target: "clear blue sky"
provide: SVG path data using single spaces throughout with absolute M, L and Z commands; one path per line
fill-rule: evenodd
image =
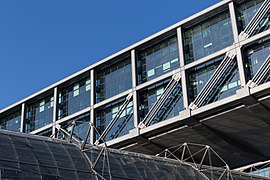
M 134 1 L 122 0 L 10 0 L 0 0 L 0 99 L 0 109 L 4 108 L 88 66 L 126 47 L 175 23 L 220 1 L 218 0 L 209 0 L 205 1 L 199 0 L 138 0 Z

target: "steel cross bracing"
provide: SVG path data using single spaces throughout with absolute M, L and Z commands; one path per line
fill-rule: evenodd
M 226 78 L 234 68 L 232 68 L 236 63 L 234 59 L 236 55 L 236 50 L 229 50 L 231 51 L 227 52 L 224 58 L 221 63 L 215 71 L 211 77 L 200 92 L 195 99 L 189 106 L 190 109 L 193 110 L 202 106 L 209 103 L 218 90 L 219 89 L 218 87 L 222 86 Z M 239 40 L 244 40 L 257 33 L 260 32 L 260 28 L 263 26 L 259 26 L 264 17 L 269 14 L 270 6 L 270 0 L 265 0 L 264 2 L 254 16 L 245 29 L 241 32 L 239 36 Z
M 173 94 L 174 91 L 179 83 L 181 77 L 179 73 L 173 76 L 171 80 L 166 87 L 161 95 L 146 115 L 143 120 L 139 123 L 138 127 L 141 128 L 143 128 L 151 124 L 151 123 L 155 117 L 162 109 L 162 107 L 167 106 L 165 107 L 170 107 L 170 105 L 174 102 L 174 98 L 170 96 L 175 96 L 179 95 L 177 93 Z M 161 113 L 165 114 L 166 113 L 165 111 L 161 112 Z
M 113 140 L 114 139 L 117 138 L 120 134 L 129 121 L 133 115 L 134 114 L 130 114 L 127 118 L 125 118 L 123 122 L 118 126 L 118 128 L 115 133 L 111 136 Z
M 132 98 L 132 93 L 130 93 L 126 98 L 126 99 L 115 116 L 110 122 L 108 125 L 97 140 L 96 141 L 94 144 L 97 145 L 99 144 L 101 140 L 105 139 L 105 138 L 108 133 L 113 127 L 119 118 L 130 102 Z
M 214 95 L 215 95 L 218 89 L 230 74 L 230 73 L 234 68 L 236 64 L 235 60 L 234 62 L 233 60 L 236 55 L 237 54 L 233 51 L 230 51 L 226 53 L 226 55 L 220 64 L 211 77 L 200 92 L 195 99 L 189 106 L 189 108 L 193 110 L 206 104 L 209 103 Z
M 239 41 L 244 40 L 258 33 L 264 25 L 264 24 L 266 21 L 261 24 L 260 24 L 265 17 L 269 14 L 270 6 L 270 0 L 265 0 L 264 2 L 256 13 L 247 26 L 240 34 L 239 37 Z
M 266 81 L 269 77 L 269 74 L 268 73 L 270 69 L 270 54 L 263 63 L 260 68 L 256 73 L 252 79 L 253 80 L 249 80 L 249 83 L 248 81 L 247 86 L 249 86 L 251 88 L 255 87 L 261 84 Z

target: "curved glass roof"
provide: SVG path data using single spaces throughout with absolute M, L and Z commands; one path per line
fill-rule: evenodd
M 73 179 L 194 179 L 198 180 L 202 179 L 206 179 L 205 175 L 200 172 L 190 165 L 185 163 L 181 163 L 175 160 L 123 151 L 112 149 L 93 146 L 88 146 L 83 151 L 75 144 L 69 143 L 65 141 L 26 134 L 22 134 L 1 130 L 0 131 L 0 172 L 1 179 Z M 238 174 L 233 177 L 235 179 L 246 179 L 251 176 L 242 174 Z M 221 168 L 215 171 L 217 178 L 223 172 Z

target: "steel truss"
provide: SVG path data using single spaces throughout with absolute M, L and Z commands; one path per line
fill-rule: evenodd
M 187 164 L 189 165 L 198 171 L 206 180 L 213 179 L 217 179 L 219 180 L 224 179 L 229 180 L 233 180 L 234 178 L 233 179 L 234 174 L 240 173 L 239 171 L 231 170 L 226 162 L 219 156 L 217 152 L 213 150 L 210 146 L 198 144 L 188 143 L 183 143 L 183 144 L 166 149 L 160 153 L 155 156 L 157 156 L 165 158 L 169 158 L 174 159 L 178 161 L 182 164 Z M 241 174 L 238 175 L 241 176 Z
M 56 138 L 59 139 L 60 139 L 59 135 L 62 134 L 64 139 L 65 140 L 69 142 L 80 143 L 81 143 L 81 141 L 79 137 L 77 137 L 73 134 L 74 128 L 76 125 L 77 124 L 73 121 L 72 123 L 67 125 L 67 126 L 71 125 L 71 132 L 68 132 L 64 129 L 60 127 L 62 126 L 58 124 L 57 126 L 56 124 Z M 52 135 L 50 136 L 53 137 L 54 137 L 55 134 L 54 134 Z
M 109 148 L 108 150 L 106 143 L 105 145 L 100 151 L 97 157 L 92 162 L 88 157 L 88 161 L 91 165 L 91 170 L 95 173 L 96 177 L 97 180 L 99 179 L 106 180 L 106 176 L 108 176 L 110 180 L 112 180 L 111 165 L 110 166 L 109 155 Z M 99 173 L 97 172 L 96 167 L 101 160 L 102 164 L 102 168 L 103 167 L 101 172 Z M 87 149 L 86 150 L 82 150 L 83 153 L 86 153 Z M 86 155 L 85 155 L 86 157 L 88 156 Z
M 209 80 L 208 81 L 192 103 L 189 106 L 190 109 L 193 110 L 202 106 L 209 103 L 212 99 L 213 96 L 215 95 L 219 88 L 225 80 L 228 75 L 233 71 L 233 67 L 237 64 L 234 59 L 236 55 L 236 51 L 234 50 L 230 50 L 232 51 L 227 52 L 224 58 Z M 270 7 L 270 0 L 265 0 L 264 2 L 254 16 L 245 29 L 240 33 L 239 38 L 240 41 L 244 40 L 260 32 L 262 27 L 263 27 L 265 22 L 261 23 L 264 18 L 268 15 L 269 15 Z M 268 66 L 267 64 L 267 68 L 269 69 Z
M 213 150 L 210 146 L 198 144 L 189 143 L 185 143 L 180 145 L 169 148 L 156 155 L 157 156 L 163 158 L 167 158 L 174 159 L 178 161 L 180 166 L 184 165 L 188 166 L 192 168 L 201 175 L 204 179 L 208 180 L 212 180 L 216 179 L 221 180 L 232 180 L 236 177 L 240 177 L 243 175 L 248 178 L 247 169 L 251 167 L 245 167 L 241 169 L 230 170 L 228 164 L 219 156 L 217 152 Z M 102 139 L 103 143 L 102 147 L 85 148 L 85 143 L 79 144 L 73 141 L 69 141 L 69 139 L 74 139 L 68 133 L 64 131 L 67 135 L 66 140 L 71 143 L 74 143 L 81 151 L 90 165 L 91 169 L 95 176 L 96 180 L 102 179 L 103 180 L 108 179 L 112 180 L 113 176 L 112 169 L 114 168 L 110 162 L 110 157 L 112 156 L 110 150 L 107 146 L 105 139 Z M 92 127 L 99 135 L 99 133 L 93 124 L 90 123 L 89 131 L 87 133 L 83 142 L 85 142 Z M 250 178 L 255 177 L 258 179 L 270 179 L 263 177 L 250 174 Z M 88 152 L 92 152 L 95 148 L 96 154 L 90 159 Z M 268 161 L 260 166 L 262 168 L 268 167 L 270 163 Z M 58 128 L 61 133 L 63 128 Z M 260 170 L 256 164 L 257 170 Z M 103 136 L 100 135 L 100 137 L 105 137 Z

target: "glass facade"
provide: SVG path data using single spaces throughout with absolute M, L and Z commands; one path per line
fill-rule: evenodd
M 75 122 L 75 125 L 73 131 L 73 136 L 81 141 L 83 141 L 86 135 L 89 128 L 90 116 L 90 114 L 88 113 L 86 114 L 84 114 L 72 119 L 67 121 L 63 123 L 61 123 L 61 128 L 65 130 L 69 133 L 71 132 L 72 128 L 72 122 Z M 89 134 L 87 141 L 87 143 L 90 143 L 90 136 Z M 64 139 L 64 137 L 63 137 L 59 137 L 57 138 Z
M 60 119 L 79 111 L 84 109 L 90 106 L 90 78 L 86 78 L 65 88 L 61 89 L 58 96 L 59 96 L 58 103 L 58 119 Z
M 248 47 L 245 53 L 245 64 L 246 70 L 247 80 L 251 80 L 255 74 L 259 69 L 263 63 L 266 58 L 270 55 L 270 41 L 262 43 L 260 43 L 253 45 L 249 48 Z M 267 78 L 264 82 L 269 81 L 269 78 Z
M 35 130 L 40 128 L 44 126 L 53 122 L 53 113 L 54 99 L 53 95 L 50 95 L 32 104 L 27 106 L 26 111 L 25 130 L 28 133 Z
M 140 51 L 138 54 L 138 60 L 137 64 L 138 68 L 138 80 L 139 84 L 146 82 L 178 68 L 179 68 L 178 51 L 178 45 L 177 38 L 178 37 L 174 36 L 153 45 L 152 46 Z
M 244 30 L 245 28 L 254 16 L 262 4 L 264 0 L 248 0 L 239 5 L 239 6 L 237 9 L 238 22 L 240 31 Z M 269 28 L 270 23 L 269 21 L 270 13 L 267 18 L 266 16 L 261 23 L 260 22 L 259 26 L 256 31 L 257 31 L 257 33 L 261 32 Z
M 130 130 L 134 128 L 133 113 L 133 102 L 131 101 L 123 112 L 120 116 L 111 130 L 110 130 L 105 139 L 107 141 L 129 133 L 129 129 Z M 124 101 L 124 99 L 115 102 L 107 105 L 97 110 L 96 115 L 96 120 L 95 125 L 97 128 L 100 134 L 103 132 L 112 119 L 116 116 Z M 96 135 L 96 139 L 100 136 Z
M 185 62 L 188 63 L 192 62 L 218 51 L 233 44 L 234 40 L 233 35 L 231 22 L 229 12 L 217 15 L 211 18 L 206 21 L 188 29 L 184 33 L 184 46 Z
M 52 133 L 52 127 L 39 133 L 37 135 L 41 136 L 50 137 L 51 137 Z
M 139 94 L 139 103 L 140 103 L 139 107 L 140 121 L 142 121 L 147 114 L 148 112 L 159 98 L 164 91 L 169 81 L 170 80 L 165 81 L 157 84 L 146 89 L 141 91 Z M 180 84 L 179 84 L 168 98 L 169 99 L 173 99 L 173 103 L 170 106 L 162 107 L 159 113 L 154 117 L 154 121 L 150 124 L 154 124 L 161 121 L 177 116 L 183 109 L 183 104 L 182 93 Z
M 130 143 L 128 147 L 138 150 L 137 145 L 131 144 L 136 141 L 134 131 L 136 126 L 136 132 L 149 136 L 149 139 L 156 140 L 155 133 L 176 129 L 186 123 L 190 126 L 196 125 L 195 121 L 190 123 L 188 118 L 178 122 L 174 120 L 181 118 L 195 117 L 200 120 L 208 120 L 213 113 L 225 111 L 230 114 L 230 109 L 241 103 L 243 94 L 239 91 L 238 97 L 234 96 L 241 87 L 236 57 L 234 60 L 235 64 L 229 73 L 224 73 L 215 87 L 197 103 L 193 101 L 205 86 L 223 59 L 225 52 L 241 49 L 242 52 L 237 51 L 238 58 L 243 56 L 244 72 L 240 77 L 246 76 L 247 82 L 254 76 L 270 52 L 270 34 L 265 39 L 267 31 L 260 34 L 265 36 L 255 36 L 246 41 L 234 43 L 231 18 L 228 9 L 232 2 L 236 5 L 236 15 L 240 29 L 244 29 L 261 5 L 264 0 L 242 0 L 238 1 L 227 1 L 206 10 L 207 13 L 198 18 L 198 14 L 166 29 L 115 54 L 74 74 L 7 108 L 0 111 L 0 128 L 15 131 L 21 131 L 47 137 L 51 136 L 55 129 L 55 123 L 60 124 L 69 134 L 74 126 L 73 136 L 82 142 L 89 128 L 90 117 L 88 112 L 93 112 L 91 120 L 99 132 L 92 133 L 86 143 L 92 142 L 99 137 L 109 124 L 116 116 L 125 100 L 124 95 L 130 93 L 136 96 L 128 105 L 105 138 L 106 141 L 114 140 L 108 144 L 119 147 Z M 163 104 L 157 108 L 158 112 L 154 112 L 152 116 L 148 118 L 148 113 L 153 111 L 155 103 L 160 100 L 173 74 L 179 74 L 187 78 L 180 80 L 170 95 L 166 96 Z M 256 99 L 267 98 L 267 87 L 262 86 L 251 91 Z M 267 28 L 270 20 L 266 18 L 260 26 Z M 23 104 L 24 110 L 5 116 L 11 112 L 15 112 Z M 207 106 L 203 105 L 216 101 L 220 102 Z M 59 139 L 67 136 L 59 132 Z M 24 111 L 24 121 L 21 122 L 21 115 Z M 185 93 L 188 97 L 183 97 L 182 88 Z M 139 127 L 133 123 L 142 122 Z M 150 152 L 147 146 L 143 151 Z M 180 69 L 180 62 L 185 63 Z M 268 72 L 268 82 L 270 79 L 270 72 Z M 180 36 L 183 42 L 178 42 Z M 214 12 L 207 12 L 212 8 Z M 134 119 L 134 112 L 138 119 Z M 142 121 L 147 117 L 149 121 Z M 217 101 L 225 98 L 225 101 Z M 171 100 L 169 106 L 167 100 Z M 133 102 L 137 106 L 133 108 Z M 203 106 L 202 109 L 194 110 Z M 182 34 L 175 34 L 180 32 L 179 27 Z M 184 98 L 186 102 L 182 103 Z
M 102 69 L 97 72 L 96 89 L 96 102 L 99 102 L 123 92 L 131 88 L 132 86 L 131 62 L 131 61 L 129 57 L 128 57 L 112 65 L 106 67 Z
M 11 131 L 20 132 L 21 120 L 21 111 L 18 111 L 2 118 L 0 118 L 0 129 L 10 130 Z
M 220 57 L 216 59 L 199 66 L 187 71 L 188 85 L 188 89 L 189 101 L 192 102 L 197 96 L 211 77 L 221 62 L 223 58 L 224 57 Z M 210 102 L 216 101 L 232 95 L 236 93 L 236 90 L 240 88 L 241 84 L 240 83 L 238 70 L 236 60 L 235 58 L 235 66 L 234 68 L 227 77 L 222 84 L 216 91 L 209 101 Z

